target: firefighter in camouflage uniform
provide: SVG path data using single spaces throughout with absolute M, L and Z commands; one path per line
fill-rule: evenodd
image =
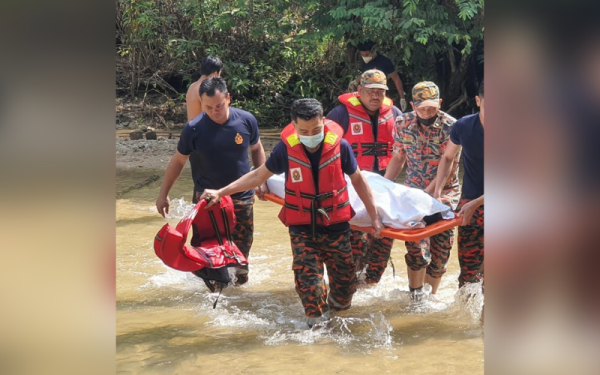
M 392 150 L 394 141 L 392 136 L 395 120 L 402 113 L 386 95 L 388 89 L 386 75 L 380 70 L 372 69 L 364 72 L 361 76 L 357 92 L 347 93 L 338 97 L 340 104 L 327 114 L 326 118 L 339 123 L 344 131 L 344 137 L 352 147 L 360 169 L 377 173 L 383 176 L 392 155 Z M 350 234 L 351 247 L 359 275 L 363 275 L 363 269 L 366 284 L 375 284 L 379 282 L 388 264 L 393 244 L 393 238 L 375 238 L 371 235 L 362 231 L 352 230 Z
M 309 327 L 328 319 L 330 311 L 344 310 L 350 308 L 353 294 L 356 290 L 355 267 L 349 240 L 350 227 L 348 222 L 354 214 L 348 199 L 348 190 L 344 174 L 349 175 L 351 182 L 372 220 L 373 236 L 378 237 L 383 227 L 369 187 L 358 166 L 350 145 L 343 137 L 343 131 L 337 123 L 323 118 L 323 108 L 316 99 L 299 99 L 294 102 L 291 108 L 292 122 L 281 132 L 281 141 L 276 146 L 265 164 L 220 190 L 206 190 L 201 197 L 216 202 L 220 197 L 260 185 L 274 174 L 285 173 L 285 203 L 279 215 L 280 220 L 289 228 L 293 259 L 292 266 L 295 278 L 295 289 L 301 300 Z M 324 267 L 326 267 L 329 280 L 329 294 L 324 281 Z
M 388 166 L 385 177 L 393 181 L 401 171 L 405 163 L 407 168 L 404 184 L 409 187 L 421 189 L 433 196 L 438 165 L 448 143 L 451 129 L 456 120 L 446 113 L 440 110 L 442 100 L 439 95 L 439 90 L 435 83 L 426 81 L 416 84 L 412 90 L 412 112 L 403 114 L 397 118 L 394 130 L 394 156 Z M 417 299 L 421 297 L 425 282 L 432 286 L 431 294 L 435 294 L 443 276 L 453 243 L 455 230 L 453 228 L 417 242 L 406 241 L 407 252 L 405 256 L 410 290 Z M 459 151 L 452 160 L 448 176 L 443 184 L 440 196 L 441 202 L 455 209 L 459 201 L 460 191 L 458 175 L 458 164 L 460 153 Z

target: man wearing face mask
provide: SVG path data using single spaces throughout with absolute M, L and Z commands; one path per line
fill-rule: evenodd
M 257 169 L 219 190 L 205 190 L 202 197 L 214 202 L 224 196 L 248 189 L 261 184 L 274 174 L 285 173 L 285 203 L 279 215 L 280 220 L 288 227 L 291 241 L 296 290 L 302 302 L 309 326 L 328 319 L 330 311 L 350 309 L 352 297 L 356 289 L 356 277 L 349 239 L 350 227 L 348 222 L 355 213 L 349 203 L 347 186 L 344 174 L 349 176 L 351 182 L 372 220 L 373 235 L 378 236 L 383 228 L 370 188 L 358 167 L 350 146 L 343 138 L 343 132 L 340 126 L 334 122 L 323 118 L 323 108 L 316 99 L 299 99 L 292 104 L 291 111 L 292 122 L 281 133 L 281 142 L 277 144 L 266 163 Z M 329 295 L 323 279 L 323 264 L 327 267 L 329 282 Z
M 344 94 L 338 97 L 340 104 L 327 114 L 327 118 L 341 125 L 344 132 L 344 137 L 351 145 L 361 170 L 371 171 L 383 175 L 392 155 L 393 140 L 392 133 L 396 118 L 403 113 L 385 96 L 388 89 L 386 75 L 380 70 L 368 70 L 362 74 L 360 84 L 357 92 Z M 370 284 L 375 284 L 379 282 L 388 264 L 394 239 L 388 238 L 375 238 L 367 233 L 351 230 L 351 245 L 358 273 L 362 275 L 364 269 L 365 283 Z
M 402 82 L 391 60 L 385 56 L 376 52 L 375 49 L 375 43 L 371 41 L 358 44 L 358 47 L 362 60 L 360 72 L 364 72 L 375 69 L 383 72 L 387 76 L 392 79 L 394 83 L 400 98 L 400 108 L 405 112 L 407 103 L 406 102 Z M 360 76 L 356 80 L 351 82 L 348 88 L 348 92 L 354 92 L 360 83 Z
M 413 87 L 411 105 L 414 111 L 403 114 L 397 118 L 394 130 L 394 154 L 388 165 L 385 177 L 394 181 L 406 163 L 407 167 L 404 185 L 409 187 L 423 189 L 429 194 L 433 195 L 436 187 L 436 176 L 438 166 L 450 139 L 450 133 L 452 126 L 457 120 L 440 110 L 442 100 L 439 95 L 439 89 L 434 82 L 420 82 Z M 454 240 L 454 228 L 418 242 L 406 242 L 407 253 L 405 259 L 407 266 L 410 290 L 417 299 L 422 296 L 424 283 L 431 284 L 432 294 L 436 293 L 442 277 L 446 270 L 446 265 Z M 461 152 L 457 152 L 453 158 L 448 176 L 440 193 L 440 201 L 456 209 L 460 195 L 460 189 L 458 177 L 458 163 Z

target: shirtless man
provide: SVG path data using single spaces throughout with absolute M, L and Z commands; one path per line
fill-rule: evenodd
M 195 82 L 190 85 L 186 95 L 187 119 L 188 123 L 198 116 L 203 112 L 201 98 L 199 92 L 202 82 L 209 78 L 216 77 L 220 77 L 223 67 L 223 63 L 218 57 L 206 56 L 201 63 L 201 77 Z M 189 159 L 192 175 L 197 177 L 199 168 L 198 166 L 201 161 L 198 153 L 193 152 L 189 155 Z
M 187 119 L 188 123 L 203 112 L 199 93 L 199 89 L 202 82 L 208 78 L 213 77 L 220 77 L 224 65 L 218 57 L 206 56 L 202 62 L 201 67 L 201 76 L 198 81 L 191 84 L 186 95 Z

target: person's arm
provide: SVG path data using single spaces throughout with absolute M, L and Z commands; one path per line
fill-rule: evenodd
M 260 139 L 255 145 L 250 146 L 252 162 L 255 169 L 261 166 L 265 163 L 266 158 L 263 146 Z M 256 187 L 255 190 L 257 197 L 261 200 L 266 201 L 264 194 L 269 192 L 266 182 Z
M 396 153 L 398 154 L 393 154 L 387 167 L 384 177 L 391 181 L 395 181 L 398 176 L 401 172 L 403 168 L 406 161 L 406 153 Z
M 266 182 L 273 174 L 272 172 L 268 170 L 264 162 L 260 167 L 246 174 L 225 187 L 218 190 L 205 189 L 200 199 L 209 199 L 209 204 L 205 207 L 209 207 L 218 202 L 220 198 L 253 188 Z
M 403 85 L 401 80 L 397 72 L 395 71 L 390 74 L 390 78 L 394 81 L 395 85 L 401 99 L 405 99 L 405 97 L 403 89 Z M 402 111 L 406 109 L 401 107 Z
M 363 203 L 372 221 L 372 227 L 374 228 L 373 235 L 379 238 L 382 228 L 383 230 L 383 225 L 380 220 L 371 190 L 359 168 L 357 168 L 355 173 L 349 176 L 352 184 L 359 197 Z
M 169 211 L 170 200 L 168 196 L 170 190 L 179 177 L 185 164 L 190 156 L 188 155 L 184 155 L 177 151 L 176 152 L 171 159 L 166 171 L 159 195 L 156 201 L 156 206 L 159 213 L 164 217 Z
M 259 128 L 256 118 L 251 114 L 248 122 L 250 134 L 250 154 L 252 162 L 254 169 L 257 169 L 261 166 L 265 164 L 266 158 L 264 149 L 261 142 Z M 255 189 L 256 196 L 261 200 L 265 201 L 264 194 L 268 192 L 268 188 L 266 182 L 262 184 L 251 187 Z
M 251 156 L 252 162 L 255 169 L 261 166 L 265 163 L 266 159 L 264 149 L 262 145 L 260 138 L 257 143 L 253 145 L 250 146 Z
M 426 191 L 434 197 L 439 200 L 442 190 L 448 179 L 456 169 L 458 165 L 456 158 L 461 149 L 460 145 L 455 144 L 452 140 L 448 140 L 444 153 L 438 166 L 436 178 L 432 182 L 427 188 Z
M 407 157 L 402 140 L 402 131 L 405 121 L 403 116 L 399 116 L 397 119 L 392 131 L 392 138 L 394 139 L 393 152 L 386 170 L 384 177 L 394 182 L 402 170 L 406 161 Z
M 402 82 L 397 72 L 396 73 L 395 71 L 390 74 L 390 78 L 394 81 L 396 87 L 399 94 L 400 100 L 400 107 L 403 113 L 407 108 L 407 103 L 404 95 Z
M 476 209 L 484 204 L 484 194 L 476 199 L 470 201 L 463 205 L 459 213 L 463 218 L 461 226 L 468 225 Z

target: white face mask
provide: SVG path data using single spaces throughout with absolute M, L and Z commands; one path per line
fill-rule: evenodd
M 373 58 L 372 56 L 368 56 L 368 57 L 361 56 L 364 62 L 366 63 L 370 62 Z
M 315 148 L 323 141 L 324 137 L 324 132 L 322 129 L 321 133 L 311 136 L 307 136 L 299 135 L 300 142 L 304 144 L 306 147 L 311 148 Z

